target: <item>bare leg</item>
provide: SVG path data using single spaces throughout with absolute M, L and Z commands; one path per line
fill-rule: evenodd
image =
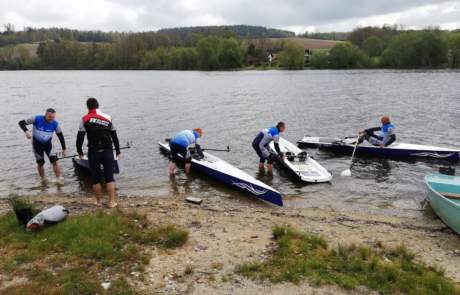
M 191 163 L 186 163 L 185 166 L 185 170 L 186 174 L 189 174 L 191 169 Z
M 109 203 L 108 207 L 111 208 L 113 208 L 117 206 L 116 191 L 116 185 L 114 181 L 112 182 L 107 183 L 107 189 L 109 197 Z
M 268 171 L 270 174 L 273 173 L 273 164 L 267 164 Z
M 174 162 L 170 161 L 169 164 L 169 175 L 172 176 L 173 176 L 175 172 L 176 166 Z
M 101 187 L 100 183 L 96 184 L 93 184 L 93 189 L 96 199 L 96 203 L 95 201 L 96 206 L 101 207 L 102 205 L 102 194 Z
M 57 179 L 58 177 L 58 180 L 61 176 L 61 170 L 60 165 L 58 161 L 57 161 L 52 164 L 53 166 L 54 173 Z
M 45 175 L 44 164 L 37 164 L 37 170 L 39 174 L 39 175 L 43 180 L 45 177 Z

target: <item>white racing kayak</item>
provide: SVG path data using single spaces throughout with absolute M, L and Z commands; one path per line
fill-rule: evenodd
M 204 152 L 204 158 L 200 160 L 192 158 L 192 170 L 200 172 L 216 180 L 236 189 L 247 192 L 260 199 L 279 206 L 283 206 L 283 200 L 281 194 L 276 190 L 223 160 L 211 154 Z M 166 154 L 170 154 L 170 148 L 169 143 L 164 143 L 160 142 L 159 145 L 161 151 Z
M 304 182 L 313 183 L 330 182 L 333 175 L 312 158 L 304 151 L 300 149 L 295 145 L 283 138 L 280 138 L 279 145 L 281 152 L 285 154 L 284 161 L 280 156 L 276 156 L 278 164 L 280 164 L 298 179 Z M 270 142 L 270 150 L 274 155 L 278 155 L 274 146 L 274 142 Z

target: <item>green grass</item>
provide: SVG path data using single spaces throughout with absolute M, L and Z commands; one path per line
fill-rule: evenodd
M 70 217 L 63 222 L 56 225 L 47 227 L 36 232 L 26 232 L 18 223 L 12 212 L 0 217 L 0 262 L 0 270 L 16 276 L 25 276 L 32 280 L 23 287 L 29 286 L 34 290 L 41 290 L 42 286 L 44 292 L 38 291 L 34 294 L 47 294 L 45 284 L 49 281 L 56 282 L 56 294 L 101 294 L 99 281 L 96 285 L 93 281 L 98 281 L 96 273 L 101 269 L 112 270 L 115 275 L 128 273 L 132 271 L 143 271 L 143 265 L 149 264 L 149 253 L 145 250 L 150 246 L 172 249 L 183 245 L 188 240 L 188 232 L 172 225 L 154 227 L 150 225 L 146 217 L 138 214 L 130 214 L 117 210 L 107 213 L 101 210 L 94 213 L 87 213 Z M 112 290 L 111 294 L 132 294 L 125 280 L 111 285 L 117 287 L 118 293 Z M 30 272 L 31 268 L 43 269 L 43 274 Z M 46 269 L 53 269 L 52 275 Z
M 291 282 L 298 283 L 307 279 L 312 285 L 317 286 L 324 284 L 335 284 L 347 289 L 353 289 L 359 286 L 365 286 L 370 289 L 375 290 L 383 294 L 392 294 L 396 293 L 409 294 L 460 294 L 460 291 L 454 282 L 444 277 L 442 272 L 414 260 L 414 255 L 403 246 L 392 249 L 383 249 L 375 250 L 365 246 L 358 246 L 354 245 L 344 246 L 339 245 L 337 249 L 331 249 L 323 238 L 316 235 L 300 232 L 288 227 L 275 227 L 272 232 L 277 243 L 277 247 L 268 260 L 263 262 L 253 262 L 242 265 L 238 268 L 239 273 L 254 279 L 268 279 L 275 283 L 284 282 Z

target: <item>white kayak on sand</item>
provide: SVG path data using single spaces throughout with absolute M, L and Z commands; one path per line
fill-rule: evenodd
M 283 200 L 281 194 L 271 187 L 225 161 L 209 153 L 204 152 L 204 158 L 199 160 L 192 157 L 192 169 L 208 176 L 215 180 L 234 188 L 248 193 L 260 199 L 279 206 L 283 206 Z M 170 148 L 169 143 L 164 143 L 160 142 L 159 144 L 160 150 L 166 154 L 170 154 Z
M 329 182 L 332 178 L 332 174 L 306 153 L 295 145 L 283 138 L 280 138 L 279 143 L 280 150 L 285 156 L 284 161 L 280 156 L 276 156 L 278 164 L 280 164 L 298 179 L 304 182 L 313 183 Z M 270 142 L 270 150 L 273 154 L 277 155 L 274 145 L 274 142 Z

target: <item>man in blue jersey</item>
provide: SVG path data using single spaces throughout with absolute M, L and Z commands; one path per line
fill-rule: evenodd
M 44 165 L 45 161 L 45 153 L 52 165 L 53 165 L 53 169 L 58 182 L 63 183 L 60 166 L 58 162 L 57 155 L 52 143 L 53 135 L 55 132 L 61 144 L 64 156 L 66 153 L 66 146 L 64 137 L 58 121 L 55 120 L 56 112 L 54 109 L 50 108 L 46 110 L 45 115 L 39 115 L 20 121 L 19 124 L 20 128 L 24 131 L 27 139 L 31 139 L 34 153 L 36 159 L 38 172 L 43 181 L 45 177 Z M 27 125 L 33 125 L 32 133 L 27 129 Z
M 280 133 L 284 132 L 286 128 L 285 122 L 279 122 L 276 126 L 264 129 L 258 133 L 253 141 L 252 145 L 260 159 L 259 164 L 259 169 L 264 171 L 264 164 L 267 160 L 267 167 L 269 172 L 272 172 L 273 168 L 274 156 L 269 149 L 269 145 L 273 140 L 274 146 L 276 151 L 280 157 L 284 157 L 284 156 L 279 147 L 279 143 Z
M 361 143 L 364 138 L 373 145 L 378 146 L 382 148 L 391 145 L 396 139 L 395 126 L 392 124 L 389 116 L 383 116 L 381 119 L 381 126 L 379 127 L 370 128 L 365 130 L 360 131 L 361 139 Z M 375 132 L 379 132 L 379 134 L 375 134 Z
M 185 171 L 189 175 L 191 167 L 192 157 L 190 149 L 194 145 L 198 160 L 199 159 L 202 159 L 204 156 L 200 146 L 200 140 L 202 136 L 202 128 L 197 128 L 193 130 L 184 130 L 178 133 L 171 139 L 170 144 L 171 153 L 170 154 L 169 175 L 172 176 L 174 175 L 176 167 L 176 162 L 181 161 L 185 162 Z

